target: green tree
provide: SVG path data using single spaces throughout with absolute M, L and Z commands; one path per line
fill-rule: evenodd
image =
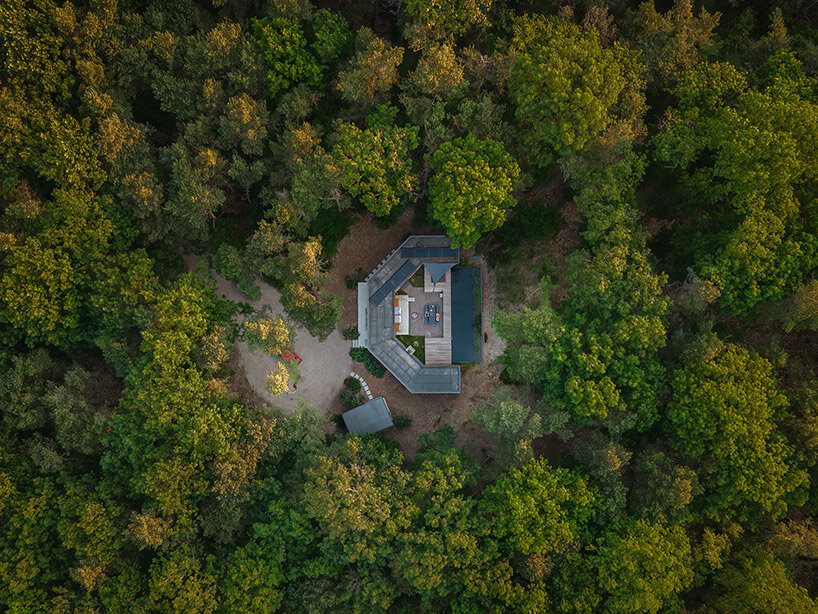
M 24 491 L 18 494 L 13 501 L 9 501 L 3 514 L 3 530 L 0 534 L 0 578 L 5 588 L 2 600 L 9 604 L 29 598 L 34 590 L 52 583 L 66 582 L 71 558 L 66 551 L 55 544 L 61 544 L 57 529 L 60 516 L 56 503 L 61 493 L 52 480 L 38 477 L 29 481 Z
M 533 410 L 513 398 L 510 389 L 506 387 L 499 387 L 494 392 L 489 400 L 479 404 L 474 411 L 473 417 L 475 424 L 486 431 L 499 437 L 501 444 L 499 455 L 504 462 L 514 464 L 522 464 L 532 457 L 531 444 L 532 439 L 540 433 L 541 418 Z
M 323 9 L 319 9 L 313 16 L 312 27 L 315 39 L 310 45 L 313 52 L 322 63 L 328 65 L 334 62 L 346 52 L 352 41 L 352 33 L 348 23 L 342 14 Z
M 571 258 L 569 269 L 569 298 L 555 311 L 547 300 L 551 291 L 547 280 L 541 283 L 538 306 L 516 313 L 498 313 L 495 318 L 499 333 L 511 343 L 503 358 L 512 378 L 533 383 L 544 393 L 552 411 L 569 413 L 575 424 L 585 425 L 594 417 L 605 419 L 611 416 L 607 426 L 621 430 L 636 426 L 641 430 L 647 429 L 657 418 L 658 401 L 663 389 L 663 367 L 656 353 L 665 345 L 666 335 L 663 319 L 669 300 L 661 294 L 665 276 L 655 273 L 646 249 L 644 232 L 635 223 L 637 212 L 632 200 L 645 165 L 638 156 L 629 152 L 616 161 L 601 167 L 576 160 L 568 167 L 577 192 L 576 204 L 588 219 L 586 237 L 591 245 L 591 252 L 577 251 Z
M 246 546 L 237 548 L 231 553 L 224 576 L 218 585 L 221 596 L 218 612 L 234 612 L 238 614 L 272 614 L 278 611 L 283 597 L 280 587 L 284 583 L 285 577 L 276 556 L 269 553 L 254 542 Z
M 376 36 L 370 29 L 362 27 L 356 35 L 355 44 L 355 53 L 338 76 L 336 86 L 345 102 L 367 106 L 387 97 L 385 95 L 398 82 L 398 67 L 401 63 L 404 51 L 402 47 L 391 47 L 382 39 Z
M 818 330 L 818 280 L 812 279 L 797 287 L 792 295 L 776 305 L 775 316 L 781 320 L 783 328 L 787 332 L 794 330 Z
M 452 246 L 473 247 L 481 235 L 502 225 L 505 220 L 505 210 L 516 205 L 516 201 L 511 195 L 513 183 L 519 174 L 519 167 L 513 157 L 505 151 L 501 144 L 491 140 L 479 140 L 470 134 L 466 137 L 442 144 L 434 154 L 431 165 L 435 172 L 428 182 L 428 193 L 434 218 L 444 227 L 453 240 Z
M 769 71 L 764 88 L 748 86 L 746 75 L 725 63 L 700 63 L 682 75 L 675 91 L 680 103 L 666 112 L 666 128 L 655 139 L 657 159 L 679 169 L 685 188 L 696 193 L 695 207 L 701 206 L 701 195 L 706 195 L 708 212 L 691 224 L 684 240 L 677 245 L 695 258 L 695 268 L 703 278 L 713 282 L 721 292 L 720 305 L 734 315 L 745 315 L 756 303 L 779 299 L 800 283 L 818 262 L 818 245 L 809 229 L 813 215 L 801 189 L 815 181 L 815 152 L 812 146 L 818 108 L 809 93 L 815 81 L 805 76 L 799 62 L 787 51 L 773 56 L 766 65 Z
M 185 276 L 158 296 L 153 319 L 142 333 L 142 350 L 145 355 L 127 376 L 128 385 L 110 423 L 111 430 L 101 464 L 110 475 L 129 481 L 131 489 L 141 494 L 164 516 L 174 515 L 183 527 L 193 522 L 197 505 L 207 490 L 209 477 L 204 470 L 204 462 L 213 462 L 231 454 L 246 425 L 245 408 L 209 389 L 206 377 L 195 365 L 195 351 L 199 342 L 225 314 L 219 315 L 219 307 L 212 290 L 199 283 L 191 276 Z
M 281 302 L 288 314 L 295 320 L 303 324 L 311 335 L 324 339 L 333 331 L 341 315 L 341 297 L 331 294 L 322 288 L 327 276 L 322 272 L 321 252 L 322 246 L 319 239 L 312 237 L 303 242 L 292 242 L 288 244 L 285 258 L 278 264 L 282 267 L 279 279 L 283 286 Z
M 343 123 L 338 126 L 338 141 L 331 152 L 340 169 L 342 186 L 354 197 L 359 198 L 368 209 L 379 216 L 388 215 L 393 208 L 407 199 L 418 181 L 412 171 L 411 153 L 417 146 L 418 127 L 412 126 L 399 127 L 394 125 L 397 108 L 379 105 L 378 111 L 367 118 L 368 129 L 362 130 L 353 124 Z
M 444 44 L 433 44 L 425 48 L 416 68 L 409 78 L 408 84 L 410 91 L 431 97 L 436 100 L 444 99 L 461 89 L 460 87 L 464 82 L 464 73 L 462 64 L 451 45 Z
M 187 548 L 179 548 L 171 551 L 162 553 L 154 559 L 151 565 L 149 585 L 149 601 L 151 608 L 159 611 L 176 612 L 183 611 L 195 614 L 207 614 L 215 612 L 218 604 L 217 600 L 216 575 L 213 567 L 214 561 L 212 556 L 205 558 Z
M 692 66 L 711 50 L 713 45 L 712 32 L 719 23 L 721 13 L 710 14 L 702 7 L 699 16 L 694 17 L 691 0 L 676 0 L 670 10 L 663 14 L 657 12 L 653 0 L 641 4 L 634 16 L 632 25 L 637 46 L 642 50 L 641 59 L 646 65 L 651 80 L 661 82 L 670 80 Z
M 617 44 L 607 50 L 600 47 L 596 30 L 584 31 L 574 24 L 558 19 L 536 15 L 517 19 L 514 24 L 514 35 L 511 48 L 515 61 L 509 80 L 509 91 L 516 106 L 516 117 L 523 129 L 532 160 L 539 166 L 546 166 L 558 158 L 581 150 L 618 119 L 633 122 L 639 121 L 644 105 L 640 100 L 644 82 L 633 53 Z
M 676 371 L 672 379 L 673 397 L 667 411 L 672 441 L 692 458 L 698 459 L 699 477 L 705 488 L 703 511 L 714 519 L 748 518 L 762 513 L 767 516 L 778 517 L 786 511 L 788 497 L 806 482 L 806 474 L 793 464 L 793 451 L 777 428 L 775 422 L 783 416 L 788 404 L 777 383 L 772 366 L 767 360 L 740 346 L 726 344 L 715 355 L 706 360 L 689 364 Z
M 11 358 L 10 364 L 0 375 L 0 407 L 4 424 L 14 430 L 31 430 L 44 428 L 48 417 L 48 407 L 42 400 L 48 390 L 49 376 L 56 365 L 45 349 L 39 348 L 28 352 L 15 355 Z
M 484 605 L 506 592 L 511 573 L 510 566 L 498 555 L 493 539 L 489 537 L 486 524 L 477 510 L 478 503 L 470 494 L 469 488 L 474 482 L 475 468 L 460 451 L 447 443 L 432 451 L 430 446 L 422 446 L 410 475 L 409 498 L 415 509 L 411 526 L 398 538 L 399 546 L 398 558 L 402 578 L 420 595 L 423 603 L 431 603 L 457 594 L 463 602 Z
M 280 93 L 302 82 L 311 87 L 315 88 L 321 85 L 322 69 L 315 57 L 307 46 L 307 42 L 300 24 L 295 20 L 282 17 L 276 18 L 265 18 L 259 20 L 255 18 L 252 22 L 253 33 L 259 43 L 260 48 L 269 68 L 267 75 L 268 94 L 271 99 L 276 99 Z
M 65 495 L 60 499 L 60 518 L 58 526 L 62 546 L 73 554 L 74 560 L 72 564 L 71 575 L 86 591 L 91 592 L 105 577 L 119 555 L 119 551 L 123 544 L 122 527 L 124 510 L 115 503 L 103 488 L 96 491 L 88 480 L 77 480 L 67 486 Z
M 513 381 L 540 382 L 549 359 L 548 348 L 560 334 L 561 324 L 558 314 L 547 299 L 551 290 L 551 285 L 544 279 L 540 284 L 536 302 L 530 306 L 525 306 L 520 312 L 501 310 L 495 312 L 492 321 L 492 326 L 509 345 L 501 358 L 507 369 L 507 374 Z
M 94 377 L 92 373 L 75 364 L 64 376 L 62 383 L 48 392 L 43 399 L 44 403 L 50 410 L 54 423 L 56 440 L 64 450 L 77 452 L 88 455 L 99 453 L 102 447 L 101 442 L 108 420 L 106 413 L 88 401 L 88 397 L 94 392 L 92 384 Z
M 39 232 L 33 233 L 6 252 L 4 270 L 0 282 L 0 318 L 25 334 L 28 345 L 40 342 L 68 346 L 83 338 L 85 331 L 83 316 L 98 297 L 96 285 L 102 276 L 110 273 L 104 265 L 111 262 L 110 243 L 113 238 L 113 226 L 104 211 L 107 201 L 76 191 L 56 190 L 52 201 L 46 203 L 44 212 L 38 219 Z
M 662 318 L 668 304 L 661 292 L 661 279 L 652 269 L 643 252 L 628 246 L 617 245 L 603 250 L 590 259 L 579 255 L 573 259 L 570 277 L 572 298 L 556 312 L 544 296 L 539 307 L 516 314 L 502 314 L 495 317 L 500 334 L 514 342 L 504 356 L 512 377 L 538 384 L 555 410 L 569 412 L 577 424 L 585 424 L 592 417 L 622 416 L 621 412 L 628 412 L 627 423 L 645 429 L 656 420 L 658 399 L 661 392 L 663 368 L 655 353 L 665 344 L 665 331 Z M 527 337 L 525 331 L 531 331 L 534 337 Z
M 676 464 L 665 454 L 661 452 L 645 451 L 636 458 L 634 469 L 638 477 L 632 491 L 631 502 L 633 507 L 639 510 L 641 516 L 653 520 L 664 518 L 671 520 L 685 520 L 690 516 L 688 507 L 695 495 L 700 494 L 701 490 L 696 473 L 690 468 Z
M 225 106 L 225 112 L 220 121 L 219 129 L 220 147 L 227 149 L 238 149 L 245 155 L 262 155 L 267 139 L 267 126 L 270 121 L 269 116 L 265 102 L 253 100 L 248 94 L 244 93 L 228 100 Z
M 492 519 L 492 532 L 501 542 L 503 548 L 509 553 L 534 554 L 549 556 L 564 553 L 577 546 L 588 537 L 587 524 L 594 512 L 595 494 L 581 474 L 562 468 L 553 468 L 543 459 L 533 459 L 521 468 L 511 468 L 507 474 L 500 477 L 484 491 L 482 508 Z
M 421 48 L 429 41 L 445 39 L 450 41 L 465 34 L 474 27 L 485 27 L 489 25 L 488 14 L 492 5 L 491 0 L 407 0 L 404 4 L 404 11 L 414 22 L 406 30 L 407 37 L 416 48 Z
M 604 608 L 611 612 L 646 612 L 655 613 L 667 605 L 681 592 L 690 586 L 693 579 L 691 548 L 688 539 L 682 527 L 631 520 L 608 531 L 600 538 L 597 552 L 590 557 L 592 564 L 597 569 L 599 586 L 604 592 Z
M 757 612 L 789 612 L 793 614 L 806 614 L 817 611 L 818 603 L 810 598 L 806 590 L 790 580 L 782 563 L 769 555 L 761 554 L 728 566 L 716 577 L 718 592 L 711 597 L 711 602 L 718 610 L 746 614 Z
M 400 468 L 402 456 L 395 446 L 376 440 L 353 437 L 344 441 L 327 455 L 319 457 L 315 465 L 309 472 L 303 495 L 305 508 L 309 515 L 316 519 L 320 527 L 349 561 L 374 561 L 392 552 L 392 541 L 399 531 L 408 528 L 414 507 L 406 505 L 405 492 L 409 478 Z
M 214 185 L 213 180 L 223 172 L 224 161 L 214 149 L 208 148 L 193 156 L 183 143 L 177 141 L 162 153 L 171 173 L 167 185 L 164 209 L 169 222 L 179 235 L 190 239 L 199 240 L 207 238 L 211 226 L 226 199 L 224 191 Z

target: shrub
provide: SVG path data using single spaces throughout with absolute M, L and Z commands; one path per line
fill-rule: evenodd
M 341 402 L 345 405 L 350 407 L 354 407 L 363 404 L 365 400 L 362 395 L 356 393 L 350 389 L 346 388 L 341 392 L 340 397 Z
M 360 335 L 359 331 L 356 325 L 348 328 L 344 329 L 342 333 L 345 340 L 352 340 L 357 339 Z
M 385 369 L 381 363 L 365 348 L 352 348 L 350 351 L 350 356 L 355 360 L 364 364 L 365 368 L 375 377 L 382 378 L 385 373 Z
M 403 428 L 408 427 L 412 424 L 412 419 L 407 413 L 402 412 L 397 414 L 393 420 L 395 427 L 399 428 Z
M 361 382 L 357 378 L 351 377 L 347 377 L 344 381 L 344 385 L 346 389 L 350 390 L 355 393 L 360 392 L 362 386 Z
M 365 272 L 363 268 L 359 267 L 349 275 L 345 276 L 345 282 L 348 289 L 354 289 L 358 283 L 364 281 L 366 276 Z

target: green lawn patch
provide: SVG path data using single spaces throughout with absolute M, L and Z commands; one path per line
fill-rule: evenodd
M 425 337 L 421 336 L 403 335 L 396 338 L 407 348 L 411 346 L 415 348 L 414 356 L 422 363 L 425 364 Z

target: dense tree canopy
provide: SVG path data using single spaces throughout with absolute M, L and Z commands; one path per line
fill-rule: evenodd
M 815 612 L 818 492 L 817 281 L 818 45 L 811 2 L 492 2 L 488 0 L 387 0 L 317 6 L 305 0 L 266 2 L 72 2 L 7 0 L 0 10 L 0 612 L 274 613 L 483 612 Z M 411 234 L 449 235 L 474 285 L 469 296 L 452 293 L 455 322 L 475 328 L 469 344 L 482 363 L 461 363 L 460 395 L 410 395 L 389 375 L 365 385 L 349 376 L 348 341 L 356 339 L 356 285 Z M 340 409 L 368 386 L 389 403 L 395 427 L 365 436 L 345 432 Z M 417 334 L 407 344 L 422 361 L 430 346 Z M 337 402 L 345 378 L 359 386 Z M 364 366 L 383 375 L 371 353 Z
M 672 380 L 673 400 L 668 407 L 668 418 L 671 424 L 673 441 L 691 457 L 706 455 L 710 460 L 711 474 L 707 476 L 707 483 L 719 485 L 706 496 L 708 513 L 717 518 L 729 517 L 733 513 L 746 516 L 756 504 L 765 513 L 776 517 L 786 510 L 785 496 L 802 485 L 806 476 L 791 467 L 793 452 L 774 425 L 781 418 L 787 406 L 787 399 L 780 391 L 769 362 L 740 346 L 727 345 L 707 360 L 687 365 L 676 372 Z
M 699 221 L 692 251 L 702 273 L 722 290 L 721 304 L 731 313 L 744 314 L 760 301 L 778 300 L 816 267 L 815 235 L 805 229 L 811 224 L 810 199 L 800 193 L 815 181 L 815 157 L 813 148 L 816 107 L 812 93 L 815 81 L 804 75 L 799 62 L 789 52 L 781 52 L 766 62 L 767 78 L 755 87 L 748 85 L 747 76 L 727 63 L 703 63 L 683 74 L 676 91 L 680 106 L 667 110 L 666 130 L 656 136 L 657 158 L 682 170 L 685 183 L 705 197 L 712 210 Z
M 536 165 L 545 166 L 557 158 L 579 151 L 618 119 L 630 119 L 625 113 L 628 105 L 638 105 L 642 83 L 641 70 L 632 52 L 617 44 L 608 49 L 600 47 L 596 30 L 584 31 L 576 25 L 560 20 L 539 15 L 519 19 L 515 23 L 511 52 L 516 58 L 509 81 L 510 93 L 516 105 L 516 118 L 526 130 L 526 143 L 530 148 L 529 154 Z
M 690 544 L 682 528 L 675 526 L 668 527 L 639 520 L 629 522 L 603 536 L 598 551 L 592 558 L 592 563 L 596 568 L 599 575 L 599 583 L 604 592 L 604 607 L 610 612 L 657 612 L 691 584 L 693 576 Z
M 411 151 L 417 146 L 417 127 L 411 126 L 399 127 L 394 125 L 397 109 L 381 106 L 378 112 L 367 117 L 368 129 L 362 130 L 353 124 L 340 124 L 338 132 L 338 141 L 332 152 L 340 168 L 341 184 L 353 196 L 359 198 L 368 209 L 379 216 L 388 215 L 393 208 L 406 200 L 417 182 L 412 171 Z

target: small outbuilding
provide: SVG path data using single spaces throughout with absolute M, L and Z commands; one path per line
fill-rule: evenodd
M 393 426 L 393 422 L 387 404 L 383 396 L 374 399 L 364 404 L 347 411 L 341 414 L 348 431 L 363 435 L 377 432 Z

